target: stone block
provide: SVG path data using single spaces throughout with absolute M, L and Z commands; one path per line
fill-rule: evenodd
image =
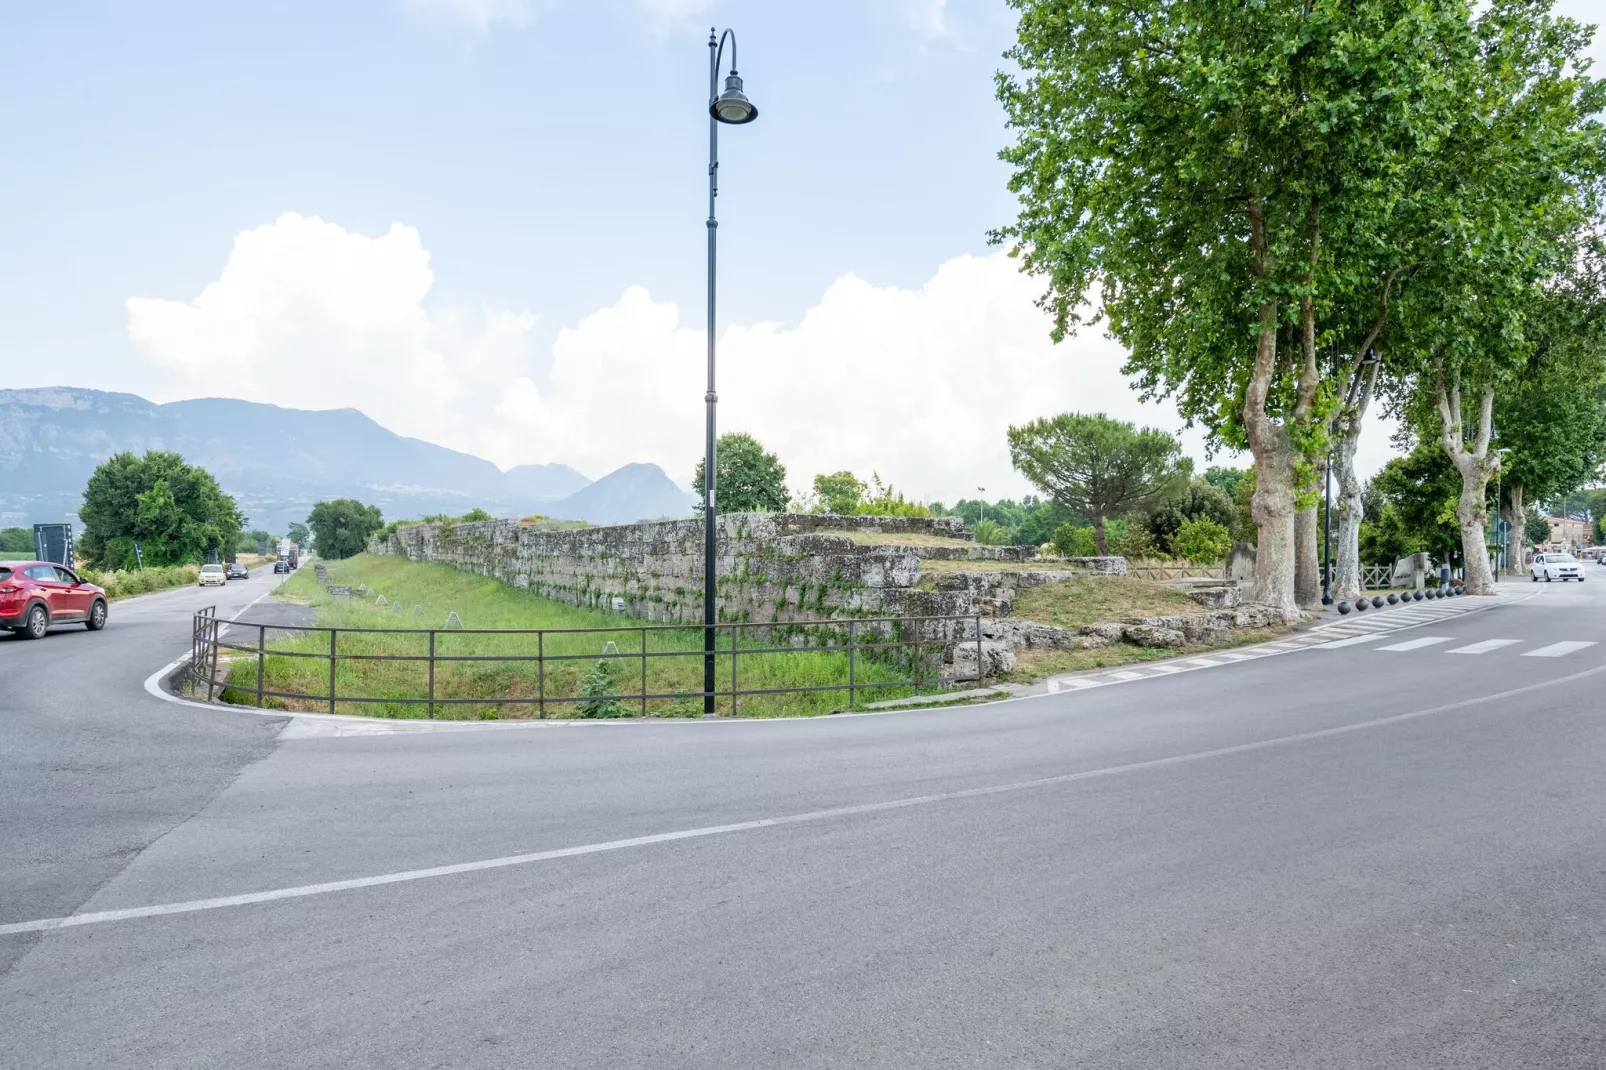
M 1183 645 L 1187 637 L 1181 629 L 1165 627 L 1158 624 L 1138 624 L 1125 627 L 1125 637 L 1127 641 L 1145 647 L 1174 647 Z

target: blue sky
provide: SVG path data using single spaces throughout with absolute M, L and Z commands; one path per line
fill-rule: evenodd
M 722 428 L 751 430 L 777 449 L 799 487 L 816 471 L 875 471 L 921 498 L 1023 492 L 1003 449 L 1007 424 L 1065 409 L 1098 410 L 1178 430 L 1168 405 L 1140 405 L 1119 377 L 1120 349 L 1096 335 L 1050 347 L 1036 292 L 984 238 L 1013 213 L 997 152 L 1007 137 L 991 86 L 1014 25 L 1003 0 L 824 0 L 748 3 L 695 0 L 357 0 L 237 4 L 209 2 L 7 4 L 0 14 L 0 219 L 0 358 L 7 386 L 69 384 L 135 392 L 159 400 L 218 394 L 304 407 L 357 406 L 393 429 L 510 463 L 568 461 L 593 477 L 627 461 L 648 460 L 687 480 L 701 445 L 707 27 L 734 25 L 758 123 L 722 132 L 720 269 Z M 1387 457 L 1386 431 L 1363 439 L 1363 463 Z

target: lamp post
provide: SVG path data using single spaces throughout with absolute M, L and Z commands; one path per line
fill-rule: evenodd
M 1503 500 L 1503 473 L 1504 457 L 1512 451 L 1508 447 L 1495 450 L 1497 462 L 1497 489 L 1495 518 L 1496 550 L 1496 580 L 1498 583 L 1501 573 L 1510 573 L 1509 550 L 1509 527 L 1502 516 Z
M 709 43 L 709 182 L 707 232 L 707 348 L 706 435 L 704 471 L 705 562 L 704 603 L 704 715 L 715 714 L 716 662 L 716 494 L 716 411 L 717 397 L 715 385 L 716 250 L 717 222 L 715 205 L 718 189 L 718 124 L 742 125 L 757 119 L 758 111 L 743 93 L 737 66 L 737 43 L 733 30 L 727 29 L 721 34 L 711 28 Z M 732 61 L 723 92 L 719 91 L 718 76 L 726 40 L 730 43 Z

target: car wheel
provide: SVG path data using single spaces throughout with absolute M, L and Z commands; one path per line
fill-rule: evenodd
M 105 602 L 97 599 L 93 603 L 88 620 L 85 623 L 88 631 L 98 631 L 104 628 L 107 618 L 107 607 Z
M 1545 577 L 1545 582 L 1553 582 L 1553 577 L 1547 574 Z
M 46 635 L 49 625 L 49 613 L 43 605 L 34 605 L 27 614 L 24 625 L 19 631 L 24 639 L 39 639 Z

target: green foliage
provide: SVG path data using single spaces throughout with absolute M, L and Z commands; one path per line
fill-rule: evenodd
M 1363 500 L 1369 499 L 1360 532 L 1360 558 L 1369 564 L 1387 564 L 1410 553 L 1427 551 L 1439 556 L 1460 545 L 1461 538 L 1454 512 L 1460 489 L 1460 476 L 1435 442 L 1420 442 L 1408 455 L 1391 459 L 1370 483 Z
M 1253 469 L 1242 469 L 1220 466 L 1211 466 L 1205 472 L 1203 478 L 1209 484 L 1219 488 L 1226 493 L 1229 498 L 1235 497 L 1238 485 L 1251 473 Z
M 584 678 L 580 693 L 585 699 L 576 705 L 576 716 L 584 719 L 625 717 L 625 711 L 621 701 L 616 697 L 617 691 L 612 660 L 604 658 L 597 661 Z
M 102 571 L 85 568 L 77 569 L 80 577 L 103 588 L 112 600 L 134 595 L 153 592 L 196 583 L 199 571 L 197 565 L 180 565 L 138 569 Z
M 328 559 L 342 559 L 363 552 L 369 537 L 384 525 L 380 511 L 376 506 L 368 506 L 354 499 L 337 499 L 332 501 L 316 503 L 306 521 L 313 534 L 319 556 Z
M 33 555 L 36 548 L 32 531 L 23 527 L 9 527 L 0 530 L 0 554 L 11 556 Z
M 306 547 L 311 534 L 310 529 L 304 524 L 297 522 L 292 522 L 288 525 L 286 536 L 290 541 L 301 547 Z
M 1159 548 L 1150 532 L 1144 525 L 1134 523 L 1124 525 L 1124 530 L 1110 542 L 1114 551 L 1130 560 L 1143 560 L 1158 557 Z
M 859 511 L 863 515 L 901 517 L 927 517 L 933 515 L 932 509 L 921 503 L 907 500 L 889 484 L 883 485 L 878 473 L 873 472 L 869 495 L 861 505 Z
M 1257 533 L 1257 527 L 1253 514 L 1253 500 L 1257 483 L 1256 469 L 1250 468 L 1238 482 L 1234 491 L 1235 529 L 1245 541 L 1253 541 Z
M 1183 493 L 1163 503 L 1148 516 L 1145 526 L 1157 545 L 1181 556 L 1187 557 L 1174 544 L 1173 540 L 1186 521 L 1204 518 L 1210 520 L 1228 532 L 1229 541 L 1238 522 L 1238 511 L 1235 503 L 1222 488 L 1203 479 L 1193 479 Z
M 1106 517 L 1149 507 L 1184 485 L 1192 468 L 1175 437 L 1157 429 L 1137 429 L 1134 425 L 1101 415 L 1066 413 L 1007 430 L 1012 463 L 1026 478 L 1066 509 L 1092 517 L 1099 537 L 1098 553 L 1107 552 L 1101 524 Z
M 978 544 L 992 546 L 1008 545 L 1009 532 L 1003 525 L 989 518 L 984 518 L 974 527 L 974 539 Z
M 1183 520 L 1168 542 L 1173 553 L 1197 564 L 1209 564 L 1222 560 L 1232 548 L 1232 536 L 1229 528 L 1207 516 L 1202 515 Z
M 718 512 L 780 512 L 786 508 L 788 497 L 785 486 L 785 469 L 774 454 L 767 452 L 756 438 L 746 433 L 732 432 L 719 437 L 716 450 L 715 502 Z M 692 485 L 700 498 L 706 499 L 704 461 L 698 460 Z
M 146 566 L 162 566 L 202 561 L 207 555 L 231 552 L 237 543 L 244 521 L 234 501 L 205 470 L 186 464 L 178 453 L 152 451 L 139 458 L 129 452 L 119 453 L 98 466 L 88 481 L 79 515 L 84 527 L 77 549 L 100 567 L 134 567 L 137 562 L 133 547 L 137 540 Z
M 476 507 L 456 519 L 460 522 L 466 523 L 492 521 L 496 518 L 481 507 Z
M 1546 519 L 1535 506 L 1529 506 L 1525 517 L 1524 534 L 1527 546 L 1535 546 L 1547 542 L 1550 536 L 1551 527 Z
M 813 482 L 813 490 L 820 508 L 828 514 L 852 515 L 858 513 L 867 486 L 849 471 L 844 470 L 827 475 L 815 475 Z
M 1094 556 L 1099 553 L 1095 530 L 1091 525 L 1076 525 L 1068 522 L 1059 526 L 1053 533 L 1051 540 L 1055 553 L 1062 557 L 1083 557 Z

